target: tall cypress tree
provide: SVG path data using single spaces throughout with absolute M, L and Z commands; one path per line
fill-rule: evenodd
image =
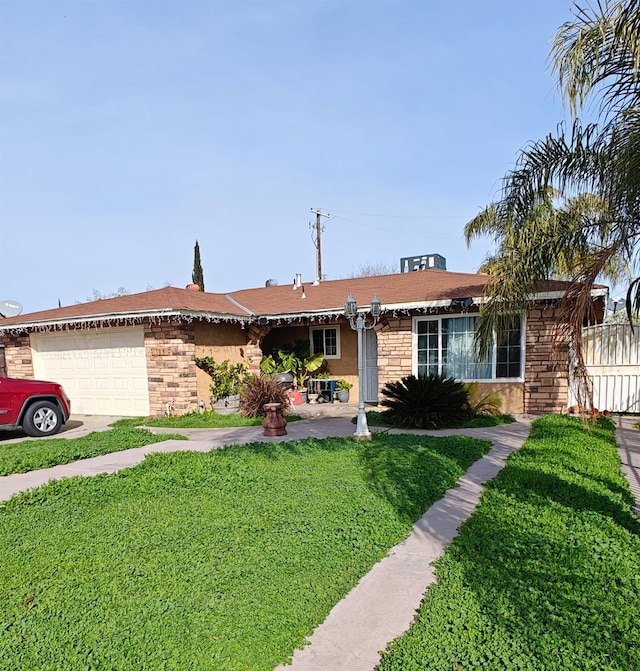
M 192 282 L 200 287 L 201 292 L 205 290 L 204 283 L 203 271 L 201 263 L 199 245 L 196 239 L 194 250 L 194 264 L 192 276 Z

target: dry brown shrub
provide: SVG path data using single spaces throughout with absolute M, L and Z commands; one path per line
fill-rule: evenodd
M 241 392 L 241 414 L 248 417 L 264 417 L 266 413 L 263 406 L 268 403 L 281 403 L 284 414 L 289 410 L 289 392 L 279 383 L 274 380 L 259 376 L 255 376 L 245 384 Z

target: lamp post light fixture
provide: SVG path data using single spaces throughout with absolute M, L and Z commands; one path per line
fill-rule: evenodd
M 359 394 L 356 430 L 353 437 L 360 440 L 371 440 L 371 435 L 367 423 L 364 396 L 364 342 L 363 335 L 365 330 L 373 329 L 380 318 L 381 310 L 381 304 L 376 295 L 372 300 L 369 309 L 371 320 L 367 321 L 366 315 L 358 312 L 358 305 L 350 292 L 345 305 L 344 313 L 352 329 L 357 331 L 358 379 Z

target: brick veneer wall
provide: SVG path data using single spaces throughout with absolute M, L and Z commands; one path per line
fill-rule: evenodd
M 397 380 L 412 373 L 412 320 L 410 316 L 401 318 L 387 318 L 376 327 L 378 347 L 378 379 L 380 389 L 388 382 Z
M 267 325 L 261 325 L 253 324 L 247 329 L 246 336 L 246 341 L 245 356 L 249 363 L 249 372 L 255 375 L 260 375 L 260 364 L 263 355 L 262 346 L 262 342 L 264 338 L 270 331 L 271 327 Z
M 526 413 L 537 414 L 552 412 L 561 412 L 566 409 L 568 396 L 568 349 L 565 345 L 559 349 L 555 344 L 556 311 L 554 307 L 530 310 L 527 316 L 526 331 L 525 380 L 524 408 Z
M 5 364 L 7 376 L 22 379 L 33 379 L 34 376 L 32 351 L 30 345 L 30 339 L 28 334 L 20 335 L 7 335 L 2 339 L 5 346 Z
M 145 345 L 147 361 L 150 410 L 151 415 L 165 415 L 169 403 L 174 414 L 179 415 L 197 410 L 197 390 L 195 358 L 195 339 L 193 326 L 185 323 L 164 321 L 160 323 L 145 323 Z

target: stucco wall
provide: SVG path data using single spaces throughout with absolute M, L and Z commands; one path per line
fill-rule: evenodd
M 479 385 L 480 392 L 484 395 L 496 392 L 502 400 L 501 413 L 520 414 L 524 412 L 524 382 L 481 382 L 480 380 Z
M 212 357 L 218 364 L 227 359 L 234 363 L 244 362 L 249 363 L 246 356 L 247 342 L 247 331 L 237 324 L 223 323 L 194 322 L 195 358 Z M 210 409 L 210 390 L 211 378 L 207 373 L 196 367 L 197 399 L 204 402 L 205 408 Z

